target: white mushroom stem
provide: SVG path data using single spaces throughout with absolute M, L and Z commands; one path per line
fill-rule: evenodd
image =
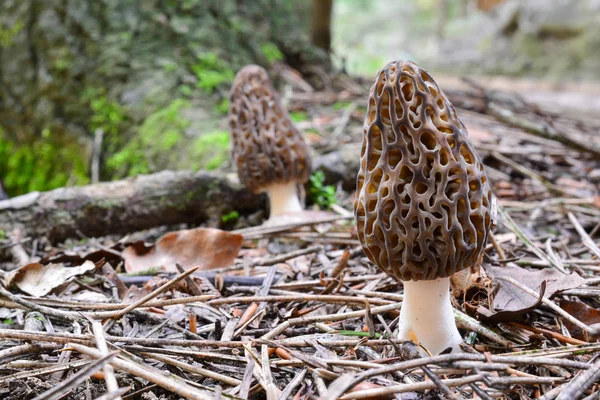
M 463 342 L 455 323 L 453 310 L 450 300 L 450 278 L 441 278 L 435 280 L 413 281 L 404 281 L 404 294 L 399 323 L 399 339 L 408 340 L 419 342 L 430 352 L 435 356 L 448 347 L 452 347 L 452 352 L 461 352 L 459 344 Z
M 266 188 L 266 192 L 268 193 L 270 205 L 270 218 L 283 214 L 302 212 L 303 210 L 297 194 L 296 182 L 290 182 L 288 183 L 278 184 L 272 185 Z

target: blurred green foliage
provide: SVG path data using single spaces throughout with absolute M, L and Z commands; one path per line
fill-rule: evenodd
M 224 223 L 228 223 L 237 221 L 239 218 L 239 213 L 236 211 L 234 210 L 230 212 L 222 215 L 221 217 L 221 221 Z
M 122 106 L 117 102 L 108 98 L 105 89 L 101 88 L 89 87 L 83 92 L 82 99 L 84 103 L 89 105 L 91 111 L 90 124 L 90 131 L 94 133 L 97 129 L 101 129 L 104 133 L 105 150 L 111 154 L 122 145 L 122 138 L 120 134 L 123 130 L 126 119 L 126 113 Z
M 312 201 L 320 207 L 326 208 L 330 208 L 332 204 L 334 204 L 337 202 L 336 197 L 336 190 L 334 186 L 324 184 L 325 180 L 325 177 L 322 171 L 315 171 L 310 177 L 309 195 Z
M 190 122 L 179 114 L 182 109 L 191 106 L 187 100 L 177 99 L 164 108 L 158 110 L 148 116 L 140 127 L 138 133 L 121 149 L 109 157 L 106 161 L 106 166 L 113 177 L 133 176 L 139 174 L 146 174 L 158 170 L 155 166 L 158 159 L 164 156 L 176 146 L 183 136 L 185 130 Z
M 89 183 L 87 167 L 82 156 L 80 147 L 75 143 L 55 138 L 50 129 L 43 129 L 40 138 L 30 143 L 20 144 L 7 140 L 0 126 L 0 176 L 3 180 L 3 184 L 7 193 L 12 196 L 23 193 L 48 190 L 64 186 L 68 184 L 77 185 Z
M 300 111 L 296 111 L 298 112 L 291 112 L 290 115 L 290 119 L 295 123 L 296 123 L 308 120 L 308 116 L 306 112 Z
M 351 103 L 349 102 L 343 101 L 339 101 L 333 104 L 333 109 L 337 111 L 344 109 L 351 105 Z
M 4 28 L 0 23 L 0 47 L 5 48 L 9 47 L 13 45 L 15 36 L 21 31 L 24 25 L 21 20 L 15 20 L 13 26 L 8 28 Z
M 311 2 L 295 2 L 291 0 L 257 0 L 252 2 L 191 0 L 152 2 L 121 0 L 104 0 L 95 2 L 67 1 L 0 1 L 0 119 L 5 130 L 0 137 L 0 177 L 11 197 L 33 190 L 46 190 L 59 186 L 86 183 L 95 133 L 99 128 L 104 132 L 101 163 L 101 180 L 109 180 L 166 169 L 213 169 L 224 164 L 229 158 L 229 134 L 219 130 L 229 107 L 227 92 L 237 70 L 250 63 L 266 65 L 288 58 L 294 68 L 316 64 L 327 66 L 328 56 L 311 46 L 307 33 Z
M 216 132 L 207 133 L 202 135 L 195 140 L 193 144 L 190 158 L 195 161 L 195 169 L 202 169 L 213 170 L 223 165 L 229 158 L 230 136 L 229 131 L 214 131 Z
M 274 43 L 268 42 L 269 43 L 265 43 L 261 46 L 261 50 L 263 54 L 267 61 L 267 62 L 272 63 L 280 61 L 282 61 L 284 57 L 282 53 L 279 49 Z
M 214 52 L 208 52 L 198 56 L 198 61 L 191 68 L 198 80 L 196 85 L 199 88 L 210 94 L 221 85 L 232 82 L 235 74 L 233 70 L 227 66 L 226 62 L 218 58 Z

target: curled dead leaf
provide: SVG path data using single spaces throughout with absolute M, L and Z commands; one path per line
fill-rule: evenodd
M 176 264 L 180 264 L 185 270 L 200 265 L 202 270 L 207 270 L 224 267 L 231 265 L 239 253 L 244 236 L 217 229 L 209 228 L 198 228 L 190 230 L 184 230 L 167 233 L 160 238 L 155 245 L 147 246 L 142 242 L 137 242 L 130 245 L 123 250 L 122 255 L 125 260 L 125 268 L 128 273 L 150 270 L 156 268 L 170 272 L 177 272 Z
M 45 266 L 38 263 L 34 263 L 28 264 L 12 272 L 5 277 L 7 287 L 16 287 L 25 293 L 35 297 L 40 297 L 46 295 L 72 278 L 94 270 L 96 266 L 92 261 L 86 261 L 78 267 L 67 267 L 63 264 L 50 264 Z
M 496 290 L 492 300 L 492 310 L 480 306 L 477 311 L 483 319 L 489 319 L 497 321 L 515 318 L 536 307 L 541 302 L 541 297 L 535 298 L 520 288 L 508 282 L 500 281 L 496 277 L 510 278 L 550 299 L 558 291 L 575 288 L 583 284 L 585 280 L 577 273 L 565 274 L 553 268 L 547 268 L 539 270 L 532 270 L 512 264 L 502 267 L 491 267 L 490 274 L 496 285 Z

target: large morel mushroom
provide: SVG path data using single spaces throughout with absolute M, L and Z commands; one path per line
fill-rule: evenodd
M 301 212 L 302 208 L 297 195 L 297 184 L 307 182 L 311 171 L 311 161 L 307 146 L 301 134 L 294 126 L 287 112 L 282 106 L 277 93 L 271 83 L 267 73 L 261 66 L 249 65 L 240 70 L 236 75 L 230 95 L 229 120 L 232 138 L 232 157 L 241 183 L 253 193 L 268 192 L 270 206 L 270 222 L 281 215 Z
M 491 224 L 492 193 L 481 162 L 469 140 L 466 128 L 458 118 L 452 105 L 428 73 L 412 62 L 396 61 L 388 64 L 380 71 L 371 90 L 365 122 L 360 168 L 357 179 L 357 198 L 355 204 L 355 215 L 359 239 L 368 258 L 389 275 L 403 282 L 404 296 L 400 317 L 399 338 L 421 343 L 433 355 L 450 347 L 457 352 L 462 339 L 455 324 L 449 293 L 449 277 L 456 272 L 479 263 Z

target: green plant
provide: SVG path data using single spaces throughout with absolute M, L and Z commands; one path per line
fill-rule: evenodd
M 83 100 L 89 103 L 92 113 L 90 121 L 90 126 L 91 130 L 102 129 L 107 136 L 112 137 L 117 136 L 126 118 L 125 112 L 121 105 L 117 102 L 109 99 L 104 89 L 91 87 L 85 90 L 83 96 Z
M 344 109 L 351 105 L 351 102 L 343 101 L 339 101 L 333 104 L 333 109 L 337 111 Z
M 274 43 L 268 42 L 264 43 L 261 47 L 261 51 L 269 63 L 272 63 L 283 60 L 283 55 L 278 47 Z
M 11 47 L 13 43 L 16 36 L 22 29 L 24 25 L 22 21 L 17 20 L 12 27 L 8 28 L 4 28 L 1 24 L 0 27 L 0 47 L 5 48 Z
M 239 216 L 239 213 L 236 211 L 234 210 L 230 212 L 222 215 L 221 217 L 221 221 L 224 223 L 234 222 L 238 220 Z
M 332 204 L 336 204 L 336 190 L 334 186 L 324 184 L 325 178 L 323 171 L 316 171 L 311 175 L 310 179 L 309 196 L 315 203 L 321 207 L 330 208 Z
M 82 98 L 84 102 L 89 104 L 92 114 L 90 118 L 90 131 L 94 132 L 100 128 L 104 133 L 104 153 L 111 155 L 118 151 L 118 149 L 122 147 L 124 139 L 121 134 L 124 128 L 126 117 L 125 111 L 119 103 L 113 100 L 109 99 L 104 88 L 89 87 L 84 90 Z
M 218 58 L 216 54 L 212 52 L 207 52 L 198 56 L 198 62 L 194 64 L 191 68 L 198 80 L 196 84 L 198 88 L 199 88 L 210 94 L 214 92 L 214 90 L 222 84 L 232 82 L 234 77 L 234 71 L 226 66 L 226 63 Z
M 228 113 L 229 107 L 229 100 L 228 98 L 224 98 L 217 104 L 216 108 L 218 113 L 222 115 L 226 115 Z
M 291 112 L 290 115 L 291 120 L 295 123 L 301 122 L 307 120 L 308 118 L 308 116 L 306 112 L 299 111 L 297 112 Z

